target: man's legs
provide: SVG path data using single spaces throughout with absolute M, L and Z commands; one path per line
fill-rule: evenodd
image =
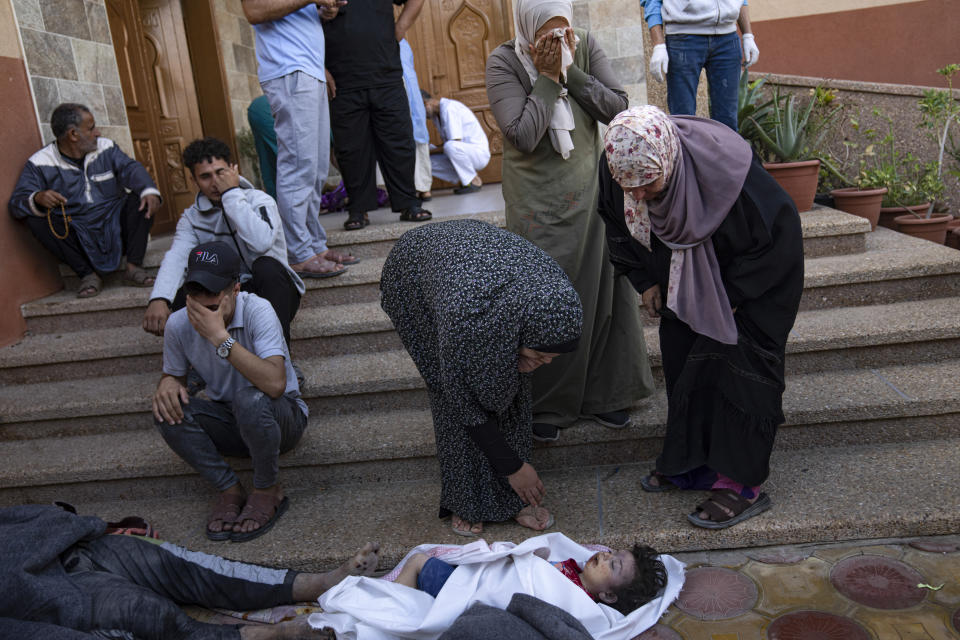
M 739 36 L 735 33 L 709 37 L 709 50 L 706 62 L 706 71 L 709 89 L 711 118 L 724 124 L 736 131 L 738 130 L 738 115 L 737 110 L 740 72 L 741 68 L 741 45 Z
M 488 150 L 477 145 L 473 145 L 460 141 L 448 141 L 443 144 L 443 155 L 434 154 L 431 158 L 434 174 L 449 182 L 458 182 L 464 186 L 471 184 L 477 177 L 477 172 L 482 169 L 488 164 L 490 156 Z
M 416 190 L 421 194 L 430 194 L 432 186 L 431 159 L 429 151 L 429 143 L 416 143 L 415 169 L 414 180 Z
M 672 115 L 695 115 L 697 91 L 701 72 L 705 64 L 707 52 L 707 36 L 683 34 L 666 35 L 666 45 L 669 57 L 669 68 L 666 76 L 668 109 Z
M 124 254 L 126 258 L 126 272 L 125 277 L 128 283 L 138 286 L 152 286 L 156 279 L 142 269 L 150 233 L 155 218 L 145 218 L 145 211 L 140 211 L 140 196 L 132 193 L 127 196 L 121 215 L 121 234 Z
M 95 272 L 75 233 L 69 233 L 66 239 L 61 240 L 55 237 L 51 231 L 46 217 L 38 217 L 30 216 L 25 219 L 28 228 L 38 241 L 59 261 L 65 263 L 81 278 Z M 52 222 L 57 233 L 63 234 L 63 220 L 58 211 L 52 215 Z
M 290 343 L 290 325 L 299 308 L 301 297 L 284 265 L 280 264 L 277 260 L 267 256 L 260 256 L 251 267 L 252 279 L 243 284 L 242 289 L 253 293 L 269 301 L 277 315 L 281 325 L 289 349 Z
M 263 83 L 262 88 L 270 103 L 275 119 L 275 130 L 278 144 L 277 159 L 277 198 L 287 244 L 288 260 L 291 264 L 299 264 L 326 250 L 326 235 L 318 219 L 321 191 L 316 187 L 325 180 L 329 165 L 329 152 L 327 102 L 325 83 L 299 70 L 285 76 Z
M 386 188 L 389 195 L 392 210 L 396 212 L 419 208 L 419 203 L 413 181 L 415 165 L 415 146 L 407 96 L 402 81 L 393 85 L 370 89 L 370 119 L 375 145 L 376 157 L 384 177 Z
M 373 136 L 370 121 L 370 111 L 367 89 L 337 94 L 330 104 L 331 121 L 335 148 L 340 170 L 349 199 L 348 210 L 351 214 L 362 214 L 377 208 L 375 179 L 376 161 Z M 411 126 L 408 117 L 407 126 Z

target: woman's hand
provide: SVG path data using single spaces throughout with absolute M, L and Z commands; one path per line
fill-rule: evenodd
M 537 473 L 533 467 L 528 463 L 524 462 L 520 469 L 507 477 L 510 485 L 520 498 L 526 503 L 537 507 L 545 494 L 545 489 L 539 478 Z
M 661 291 L 659 285 L 654 285 L 642 293 L 641 296 L 642 303 L 651 318 L 656 318 L 662 306 Z
M 569 50 L 571 54 L 571 56 L 575 55 L 577 43 L 573 28 L 568 27 L 565 32 L 564 39 Z
M 552 33 L 547 33 L 542 36 L 533 44 L 529 45 L 530 51 L 534 66 L 539 73 L 549 78 L 559 84 L 560 71 L 561 67 L 561 39 L 554 37 Z

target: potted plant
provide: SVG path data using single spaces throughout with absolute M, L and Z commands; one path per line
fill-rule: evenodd
M 816 191 L 820 160 L 812 157 L 812 149 L 816 148 L 826 132 L 829 123 L 841 107 L 837 107 L 821 118 L 811 119 L 812 112 L 817 103 L 818 96 L 825 95 L 820 87 L 815 90 L 814 95 L 805 106 L 798 106 L 796 96 L 791 94 L 781 95 L 779 88 L 775 86 L 769 114 L 761 120 L 752 115 L 749 120 L 756 128 L 756 134 L 769 160 L 764 166 L 791 197 L 800 212 L 811 209 Z
M 875 230 L 879 222 L 882 200 L 888 189 L 884 186 L 876 186 L 866 179 L 865 170 L 866 154 L 872 154 L 873 146 L 868 146 L 862 155 L 858 153 L 854 179 L 849 178 L 852 153 L 858 149 L 859 143 L 854 140 L 843 140 L 845 154 L 840 160 L 826 152 L 818 154 L 821 162 L 821 183 L 831 185 L 829 193 L 835 208 L 864 218 L 870 222 L 871 230 Z M 860 133 L 860 117 L 856 116 L 849 119 L 850 124 L 855 132 Z
M 744 67 L 739 80 L 738 101 L 738 131 L 758 152 L 762 152 L 763 148 L 760 142 L 758 132 L 758 123 L 763 123 L 770 116 L 773 99 L 764 99 L 763 87 L 768 78 L 759 78 L 751 82 L 749 78 L 748 68 Z
M 921 164 L 914 162 L 914 175 L 918 178 L 915 184 L 918 190 L 925 193 L 929 200 L 926 210 L 914 210 L 894 218 L 898 230 L 911 235 L 943 244 L 945 242 L 947 225 L 953 217 L 948 214 L 934 212 L 937 199 L 942 196 L 945 188 L 943 181 L 943 163 L 947 142 L 950 138 L 950 126 L 960 119 L 960 106 L 954 98 L 952 88 L 952 77 L 960 71 L 960 64 L 951 64 L 937 70 L 947 81 L 947 90 L 931 89 L 925 90 L 919 104 L 922 117 L 920 127 L 927 129 L 938 148 L 937 160 L 923 165 L 922 170 L 918 171 Z

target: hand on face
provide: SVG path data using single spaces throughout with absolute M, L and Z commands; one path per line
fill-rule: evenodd
M 188 295 L 186 299 L 186 308 L 189 321 L 198 334 L 215 346 L 219 346 L 230 334 L 226 331 L 224 315 L 225 299 L 232 294 L 229 290 L 214 296 L 208 296 L 196 297 Z
M 218 168 L 213 177 L 213 183 L 220 195 L 221 195 L 229 189 L 234 188 L 239 186 L 239 172 L 237 164 L 228 165 L 230 166 Z
M 559 76 L 561 69 L 561 50 L 562 42 L 559 38 L 555 38 L 552 33 L 548 33 L 538 38 L 534 44 L 529 45 L 534 67 L 541 75 L 545 75 L 556 82 L 559 81 Z

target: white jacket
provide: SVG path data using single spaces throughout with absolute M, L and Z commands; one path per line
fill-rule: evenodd
M 214 206 L 202 193 L 198 193 L 195 203 L 186 209 L 178 221 L 173 242 L 163 259 L 151 295 L 151 300 L 161 298 L 171 302 L 184 281 L 189 251 L 198 244 L 215 241 L 225 241 L 239 250 L 246 274 L 257 258 L 264 256 L 272 257 L 284 265 L 301 295 L 305 293 L 305 286 L 297 274 L 289 267 L 282 223 L 275 200 L 267 194 L 254 188 L 247 180 L 241 177 L 239 188 L 231 189 L 222 194 L 221 207 Z
M 743 0 L 662 0 L 661 15 L 665 34 L 721 35 L 734 32 L 741 8 L 744 4 Z

